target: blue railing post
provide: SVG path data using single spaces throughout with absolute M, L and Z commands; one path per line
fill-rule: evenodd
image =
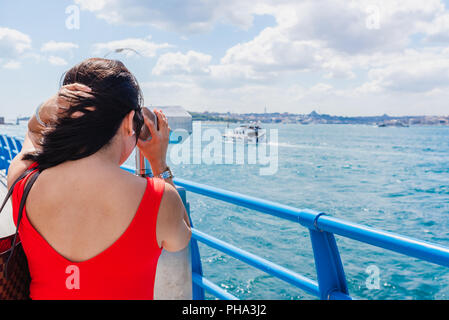
M 22 143 L 19 139 L 15 138 L 14 139 L 16 146 L 17 151 L 20 152 L 23 146 L 22 147 Z
M 7 165 L 4 149 L 3 144 L 3 137 L 4 136 L 0 135 L 0 170 L 6 169 L 5 170 L 5 172 L 8 166 Z
M 197 240 L 192 238 L 190 242 L 191 261 L 192 275 L 192 280 L 193 280 L 194 273 L 199 276 L 203 276 L 202 267 L 198 245 Z M 200 286 L 194 281 L 192 281 L 192 292 L 192 296 L 193 300 L 205 300 L 205 293 L 204 288 Z M 191 227 L 193 228 L 193 224 L 190 215 L 190 205 L 186 199 L 186 190 L 182 187 L 176 186 L 177 190 L 182 200 L 188 214 Z
M 7 140 L 9 146 L 9 150 L 11 155 L 11 161 L 20 151 L 20 149 L 16 145 L 14 141 L 10 136 L 6 136 L 6 140 Z
M 351 299 L 349 295 L 344 270 L 336 242 L 333 233 L 323 231 L 318 228 L 318 225 L 320 217 L 327 216 L 325 213 L 309 211 L 309 214 L 299 217 L 299 223 L 309 229 L 311 239 L 320 294 L 320 298 L 324 300 L 345 299 Z
M 333 234 L 310 228 L 310 234 L 314 256 L 320 294 L 320 298 L 323 300 L 345 299 L 350 299 L 344 271 L 337 245 Z
M 2 135 L 0 135 L 0 151 L 1 160 L 0 158 L 2 165 L 2 169 L 6 169 L 5 170 L 6 175 L 8 172 L 9 165 L 12 158 L 10 151 L 10 147 L 8 145 L 7 141 L 6 136 Z

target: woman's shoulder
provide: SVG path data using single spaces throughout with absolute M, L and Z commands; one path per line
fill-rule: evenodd
M 168 221 L 172 222 L 178 219 L 183 215 L 184 207 L 180 196 L 176 189 L 170 184 L 161 179 L 157 178 L 158 183 L 160 183 L 160 187 L 159 187 L 162 191 L 162 195 L 160 205 L 160 213 L 166 216 Z
M 147 186 L 148 188 L 152 188 L 155 192 L 160 193 L 161 197 L 164 194 L 168 184 L 163 179 L 156 177 L 148 177 L 146 178 L 147 182 Z
M 31 161 L 27 160 L 22 160 L 18 157 L 17 157 L 12 160 L 12 161 L 8 169 L 7 182 L 8 188 L 10 188 L 17 179 L 27 170 L 35 164 Z

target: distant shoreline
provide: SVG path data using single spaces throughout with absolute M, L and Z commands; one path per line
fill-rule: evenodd
M 205 121 L 231 123 L 243 123 L 252 122 L 290 124 L 301 124 L 305 125 L 312 124 L 356 124 L 375 125 L 381 127 L 387 127 L 391 126 L 400 127 L 405 127 L 417 125 L 421 125 L 426 126 L 430 125 L 449 126 L 449 116 L 390 116 L 385 114 L 381 116 L 363 116 L 351 117 L 337 116 L 325 114 L 320 114 L 314 111 L 309 114 L 275 113 L 248 113 L 244 114 L 208 112 L 189 112 L 192 116 L 192 121 Z
M 188 111 L 192 117 L 192 121 L 201 121 L 231 123 L 242 123 L 255 122 L 279 124 L 299 124 L 303 125 L 314 124 L 352 124 L 373 125 L 381 127 L 406 127 L 419 125 L 426 126 L 449 126 L 449 116 L 390 116 L 386 114 L 379 116 L 339 116 L 324 114 L 320 114 L 315 111 L 308 114 L 297 114 L 285 112 L 283 113 L 246 113 L 240 114 L 236 113 L 200 112 L 194 112 Z M 5 117 L 0 117 L 0 125 L 15 125 L 21 122 L 28 121 L 30 117 L 22 117 L 15 119 L 15 123 L 11 121 L 6 121 Z

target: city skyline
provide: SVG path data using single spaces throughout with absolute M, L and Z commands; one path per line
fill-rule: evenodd
M 275 111 L 269 112 L 265 107 L 263 112 L 251 112 L 211 111 L 207 110 L 203 111 L 199 111 L 185 110 L 193 115 L 194 114 L 205 114 L 223 116 L 223 115 L 238 116 L 258 115 L 259 116 L 267 115 L 294 116 L 319 116 L 341 118 L 382 118 L 382 117 L 394 119 L 405 118 L 430 118 L 435 119 L 440 117 L 445 118 L 449 121 L 449 111 L 445 114 L 437 114 L 433 115 L 427 114 L 409 115 L 405 114 L 401 115 L 380 114 L 376 114 L 364 116 L 356 115 L 341 115 L 322 113 L 313 110 L 309 113 L 299 113 L 284 111 Z M 15 116 L 9 117 L 0 116 L 0 118 L 4 121 L 0 121 L 0 124 L 7 123 L 12 123 L 15 121 L 28 121 L 32 115 L 22 115 L 20 114 Z M 156 108 L 161 108 L 168 107 L 170 106 L 153 106 Z

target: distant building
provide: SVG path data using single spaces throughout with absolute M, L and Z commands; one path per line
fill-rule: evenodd
M 5 119 L 3 118 L 5 117 L 0 117 L 0 124 L 4 124 Z

